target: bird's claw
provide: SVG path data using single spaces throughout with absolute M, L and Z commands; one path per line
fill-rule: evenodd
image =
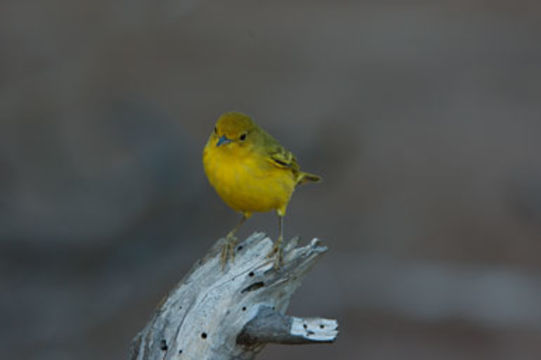
M 230 261 L 233 262 L 235 257 L 235 248 L 238 241 L 234 234 L 230 233 L 226 236 L 225 242 L 222 248 L 221 257 L 222 270 L 223 269 L 224 269 L 229 260 Z
M 275 257 L 274 262 L 274 268 L 275 270 L 279 270 L 283 265 L 283 253 L 280 249 L 280 251 L 278 251 Z
M 267 258 L 271 258 L 274 257 L 274 268 L 275 270 L 279 270 L 283 264 L 283 255 L 282 242 L 280 238 L 279 239 L 274 245 L 272 249 L 267 256 Z

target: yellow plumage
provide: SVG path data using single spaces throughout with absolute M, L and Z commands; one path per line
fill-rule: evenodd
M 210 183 L 225 203 L 233 209 L 243 214 L 240 224 L 228 234 L 225 248 L 222 254 L 224 264 L 228 257 L 233 257 L 236 240 L 234 234 L 241 224 L 255 212 L 263 212 L 276 210 L 280 220 L 280 235 L 273 251 L 278 254 L 275 265 L 279 266 L 281 259 L 282 227 L 282 218 L 285 214 L 290 199 L 297 185 L 307 182 L 316 182 L 320 180 L 319 176 L 301 171 L 293 154 L 285 149 L 269 134 L 255 124 L 249 116 L 236 112 L 229 112 L 220 116 L 203 152 L 203 163 L 206 174 Z

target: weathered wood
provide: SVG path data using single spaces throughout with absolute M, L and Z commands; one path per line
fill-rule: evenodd
M 251 346 L 259 344 L 273 343 L 284 344 L 303 344 L 333 342 L 337 335 L 337 324 L 336 320 L 317 318 L 302 319 L 302 318 L 286 316 L 267 307 L 262 307 L 254 319 L 247 323 L 240 335 L 237 338 L 237 343 Z
M 297 239 L 291 240 L 284 250 L 284 265 L 278 270 L 273 269 L 273 259 L 266 257 L 272 248 L 272 240 L 261 233 L 255 233 L 237 246 L 235 260 L 222 269 L 220 261 L 220 253 L 224 239 L 219 240 L 205 257 L 194 265 L 190 271 L 164 299 L 145 328 L 134 338 L 130 352 L 130 360 L 252 360 L 266 343 L 297 344 L 331 342 L 337 337 L 337 324 L 335 320 L 317 319 L 302 319 L 283 315 L 293 294 L 310 268 L 327 249 L 316 239 L 306 246 L 296 247 Z

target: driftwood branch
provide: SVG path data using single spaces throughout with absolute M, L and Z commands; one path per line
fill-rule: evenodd
M 220 262 L 220 252 L 224 239 L 219 240 L 205 257 L 193 266 L 191 270 L 164 299 L 147 325 L 133 340 L 129 360 L 166 360 L 170 359 L 185 360 L 252 360 L 266 343 L 300 344 L 333 342 L 337 335 L 337 321 L 317 318 L 303 319 L 284 315 L 291 297 L 310 268 L 326 250 L 316 238 L 307 246 L 297 247 L 297 239 L 291 240 L 284 250 L 284 265 L 278 270 L 273 269 L 273 259 L 266 257 L 272 247 L 272 240 L 260 233 L 255 233 L 237 246 L 235 260 L 222 269 Z
M 237 344 L 252 345 L 271 343 L 286 344 L 301 344 L 333 342 L 337 335 L 337 321 L 319 318 L 302 319 L 302 318 L 286 316 L 267 307 L 262 307 L 256 317 L 246 324 L 243 330 L 237 338 Z

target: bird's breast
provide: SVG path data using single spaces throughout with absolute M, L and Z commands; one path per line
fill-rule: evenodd
M 206 147 L 203 158 L 204 168 L 209 181 L 223 200 L 232 208 L 238 211 L 249 212 L 262 212 L 285 208 L 295 188 L 295 180 L 293 174 L 287 169 L 281 169 L 273 166 L 263 157 L 253 154 L 248 154 L 243 156 L 215 147 L 211 145 Z

